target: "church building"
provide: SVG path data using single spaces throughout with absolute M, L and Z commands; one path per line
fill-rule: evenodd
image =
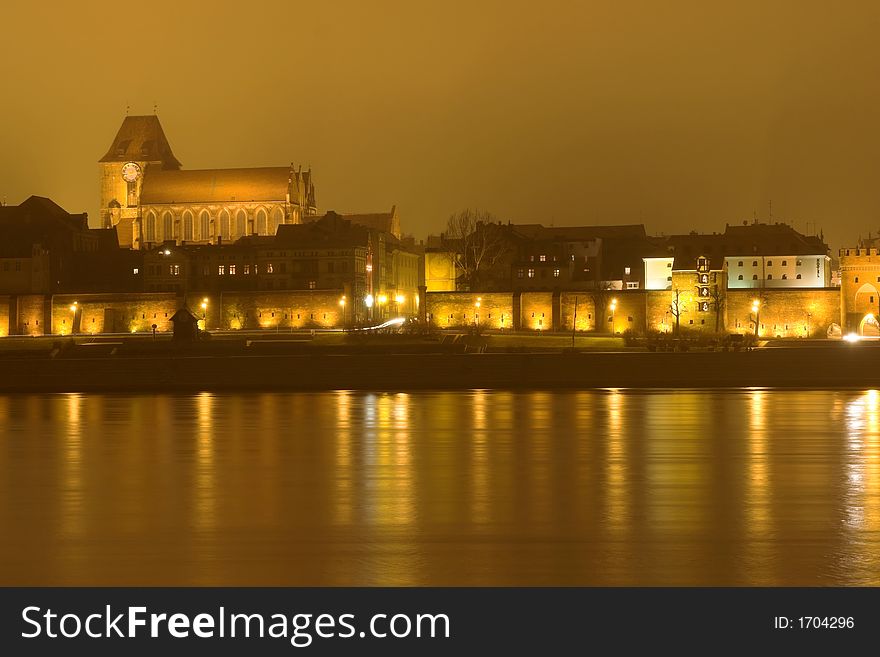
M 101 227 L 116 228 L 120 246 L 135 249 L 145 249 L 171 241 L 179 244 L 211 244 L 228 243 L 248 235 L 275 235 L 278 225 L 303 223 L 304 218 L 318 214 L 311 172 L 293 166 L 226 169 L 185 170 L 174 155 L 157 115 L 126 116 L 110 148 L 99 162 L 101 173 Z

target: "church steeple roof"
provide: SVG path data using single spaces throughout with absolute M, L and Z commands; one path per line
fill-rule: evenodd
M 126 116 L 109 150 L 99 162 L 116 162 L 135 161 L 162 162 L 162 169 L 180 169 L 181 163 L 175 158 L 157 115 L 144 115 L 142 116 Z

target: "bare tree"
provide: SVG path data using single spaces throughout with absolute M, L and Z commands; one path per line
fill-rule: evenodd
M 670 304 L 669 312 L 675 317 L 675 335 L 678 336 L 680 331 L 680 318 L 682 313 L 687 311 L 684 303 L 680 298 L 681 290 L 676 287 L 673 291 L 673 298 Z
M 598 331 L 603 333 L 608 331 L 607 321 L 606 320 L 608 311 L 615 292 L 611 282 L 606 281 L 597 283 L 598 288 L 590 292 L 594 302 L 596 318 L 596 326 Z
M 487 212 L 467 209 L 449 217 L 446 230 L 442 237 L 444 246 L 449 253 L 455 265 L 458 277 L 464 281 L 471 290 L 479 289 L 482 279 L 487 272 L 492 269 L 508 248 L 504 238 L 503 231 L 496 217 Z

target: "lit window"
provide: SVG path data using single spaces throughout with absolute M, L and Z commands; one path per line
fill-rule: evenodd
M 175 276 L 179 275 L 179 265 L 175 264 L 173 265 L 169 265 L 169 275 Z
M 243 274 L 247 275 L 250 274 L 250 266 L 249 264 L 245 264 L 244 266 L 243 264 Z
M 546 255 L 543 255 L 543 254 L 539 256 L 539 260 L 542 262 L 545 262 L 546 260 Z
M 139 268 L 133 268 L 133 274 L 135 275 L 139 274 Z
M 554 269 L 553 272 L 553 276 L 555 277 L 559 277 L 560 275 L 560 270 L 558 269 Z
M 236 265 L 234 264 L 230 264 L 229 267 L 229 274 L 231 275 L 235 275 L 236 273 Z
M 524 269 L 521 268 L 517 270 L 517 277 L 519 278 L 523 278 L 524 276 Z
M 268 263 L 267 266 L 267 273 L 269 273 L 270 274 L 274 272 L 273 265 L 272 263 Z
M 218 265 L 218 275 L 225 275 L 225 265 Z
M 535 276 L 535 270 L 531 268 L 529 269 L 528 270 L 528 277 L 530 278 L 534 278 Z
M 626 288 L 629 289 L 638 289 L 639 287 L 639 282 L 637 281 L 628 281 L 626 284 Z
M 629 267 L 625 267 L 624 270 L 624 274 L 626 275 L 630 275 L 631 273 L 631 268 Z
M 309 282 L 309 289 L 315 289 L 316 287 L 316 281 L 312 280 L 310 281 Z

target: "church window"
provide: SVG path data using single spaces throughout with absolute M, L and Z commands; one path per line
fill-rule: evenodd
M 127 184 L 127 207 L 136 207 L 137 203 L 136 186 L 136 181 L 128 181 Z
M 220 215 L 220 236 L 227 239 L 230 237 L 230 218 L 228 210 L 223 210 Z
M 199 238 L 202 240 L 209 240 L 211 236 L 210 231 L 210 217 L 207 211 L 203 210 L 199 216 Z
M 271 222 L 269 228 L 269 235 L 276 235 L 278 225 L 284 224 L 284 214 L 281 208 L 276 207 L 272 213 Z
M 260 235 L 264 235 L 268 234 L 268 223 L 266 211 L 262 209 L 260 209 L 257 214 L 256 223 L 256 233 Z
M 147 215 L 145 223 L 145 241 L 150 242 L 156 241 L 156 216 L 152 212 Z
M 236 225 L 235 230 L 238 237 L 244 236 L 246 233 L 246 223 L 247 219 L 246 214 L 244 210 L 241 209 L 236 212 Z
M 163 234 L 162 236 L 163 240 L 169 240 L 173 238 L 174 225 L 173 217 L 170 211 L 163 214 Z
M 183 216 L 183 237 L 184 241 L 192 241 L 194 228 L 193 223 L 193 216 L 190 211 L 186 211 Z

